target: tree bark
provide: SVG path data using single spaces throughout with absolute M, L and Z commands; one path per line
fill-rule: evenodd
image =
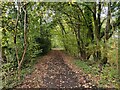
M 23 8 L 24 14 L 24 48 L 21 60 L 19 61 L 18 68 L 18 78 L 20 79 L 21 66 L 23 61 L 24 61 L 25 53 L 26 55 L 27 45 L 27 17 L 26 4 Z
M 102 18 L 100 18 L 101 12 L 101 2 L 99 2 L 98 7 L 98 15 L 97 13 L 98 17 L 97 19 L 96 15 L 97 11 L 95 10 L 97 9 L 96 2 L 94 4 L 94 9 L 93 7 L 94 12 L 93 16 L 94 20 L 95 30 L 94 35 L 96 42 L 97 47 L 97 50 L 94 55 L 94 58 L 98 60 L 97 61 L 101 59 L 101 52 L 102 51 L 98 50 L 99 48 L 100 34 L 100 33 L 101 27 L 100 29 L 101 25 L 100 27 L 101 23 L 100 19 Z

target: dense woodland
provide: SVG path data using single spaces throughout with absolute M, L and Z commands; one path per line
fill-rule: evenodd
M 118 88 L 118 84 L 119 80 L 118 78 L 119 74 L 118 72 L 119 68 L 118 55 L 118 34 L 120 27 L 120 1 L 116 2 L 78 2 L 80 3 L 74 2 L 30 2 L 4 2 L 0 3 L 1 4 L 2 12 L 1 19 L 2 23 L 2 27 L 0 28 L 0 32 L 2 53 L 1 69 L 2 81 L 3 82 L 1 87 L 7 88 L 11 88 L 19 83 L 24 79 L 24 75 L 32 72 L 33 65 L 37 62 L 37 58 L 46 55 L 53 48 L 63 48 L 64 52 L 76 58 L 75 63 L 78 67 L 83 67 L 85 71 L 93 74 L 94 75 L 100 75 L 102 79 L 99 83 L 100 87 L 105 87 L 105 83 L 109 83 L 113 85 L 113 87 Z M 91 71 L 96 71 L 95 73 Z

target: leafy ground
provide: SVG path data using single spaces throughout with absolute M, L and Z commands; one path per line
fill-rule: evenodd
M 98 65 L 99 64 L 91 64 L 93 65 L 89 64 L 92 62 L 86 62 L 78 60 L 72 62 L 74 63 L 74 64 L 80 68 L 86 73 L 91 75 L 91 77 L 97 77 L 98 79 L 96 83 L 97 83 L 98 87 L 111 88 L 119 88 L 118 83 L 119 77 L 118 72 L 115 66 L 111 66 L 108 64 L 107 63 L 104 67 L 103 65 L 102 71 L 99 70 Z
M 90 74 L 85 74 L 81 69 L 76 67 L 76 65 L 71 63 L 71 62 L 73 59 L 61 51 L 59 50 L 54 50 L 50 52 L 47 55 L 40 59 L 38 63 L 35 65 L 35 69 L 34 70 L 31 74 L 27 75 L 26 75 L 25 79 L 21 84 L 16 87 L 17 88 L 80 88 L 78 87 L 83 88 L 96 88 L 97 86 L 98 77 L 93 77 L 92 79 Z

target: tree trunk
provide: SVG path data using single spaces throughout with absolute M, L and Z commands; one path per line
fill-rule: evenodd
M 111 7 L 110 9 L 111 3 L 110 1 L 108 4 L 108 6 L 107 19 L 105 33 L 105 38 L 104 42 L 105 44 L 103 48 L 104 48 L 104 56 L 102 62 L 104 62 L 105 61 L 104 58 L 106 58 L 106 60 L 108 60 L 107 55 L 108 51 L 106 50 L 108 50 L 107 43 L 108 37 L 109 37 L 110 25 L 111 11 Z M 107 62 L 108 61 L 106 61 L 105 65 Z
M 27 18 L 26 5 L 23 7 L 24 15 L 24 49 L 21 60 L 20 61 L 18 65 L 18 78 L 20 79 L 21 66 L 23 61 L 24 61 L 25 53 L 26 55 L 27 45 Z
M 94 19 L 95 31 L 94 33 L 97 47 L 97 51 L 95 53 L 97 54 L 94 54 L 94 57 L 97 61 L 101 59 L 101 50 L 100 52 L 99 48 L 100 34 L 100 30 L 101 30 L 100 26 L 101 24 L 100 20 L 101 10 L 101 2 L 99 2 L 98 9 L 98 19 L 96 16 L 96 12 L 97 14 L 96 9 L 96 1 L 94 4 L 94 9 L 93 7 L 94 12 L 93 17 Z
M 64 39 L 68 37 L 65 37 L 66 33 L 65 29 L 61 21 L 61 20 L 58 19 L 59 25 L 60 25 L 63 38 L 62 41 L 64 45 L 65 50 L 67 51 L 67 47 Z

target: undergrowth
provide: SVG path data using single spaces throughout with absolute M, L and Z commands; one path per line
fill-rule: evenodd
M 75 59 L 74 64 L 80 68 L 82 68 L 83 71 L 87 74 L 92 74 L 90 75 L 95 76 L 99 75 L 100 77 L 99 83 L 98 87 L 102 87 L 105 88 L 103 87 L 108 88 L 118 88 L 119 87 L 118 84 L 118 78 L 119 80 L 118 72 L 116 66 L 111 66 L 107 64 L 104 66 L 103 67 L 101 72 L 99 72 L 98 64 L 92 64 L 91 66 L 90 62 L 85 62 L 80 60 L 76 60 Z
M 1 70 L 2 73 L 1 77 L 2 75 L 2 84 L 1 84 L 3 89 L 13 88 L 20 84 L 21 82 L 22 84 L 23 79 L 24 81 L 25 76 L 32 73 L 34 69 L 34 65 L 38 62 L 39 59 L 37 59 L 41 57 L 36 57 L 38 58 L 33 58 L 29 64 L 25 64 L 27 65 L 21 69 L 21 75 L 20 73 L 21 77 L 21 80 L 18 80 L 18 78 L 17 69 L 12 71 L 6 72 L 4 71 L 6 70 Z

